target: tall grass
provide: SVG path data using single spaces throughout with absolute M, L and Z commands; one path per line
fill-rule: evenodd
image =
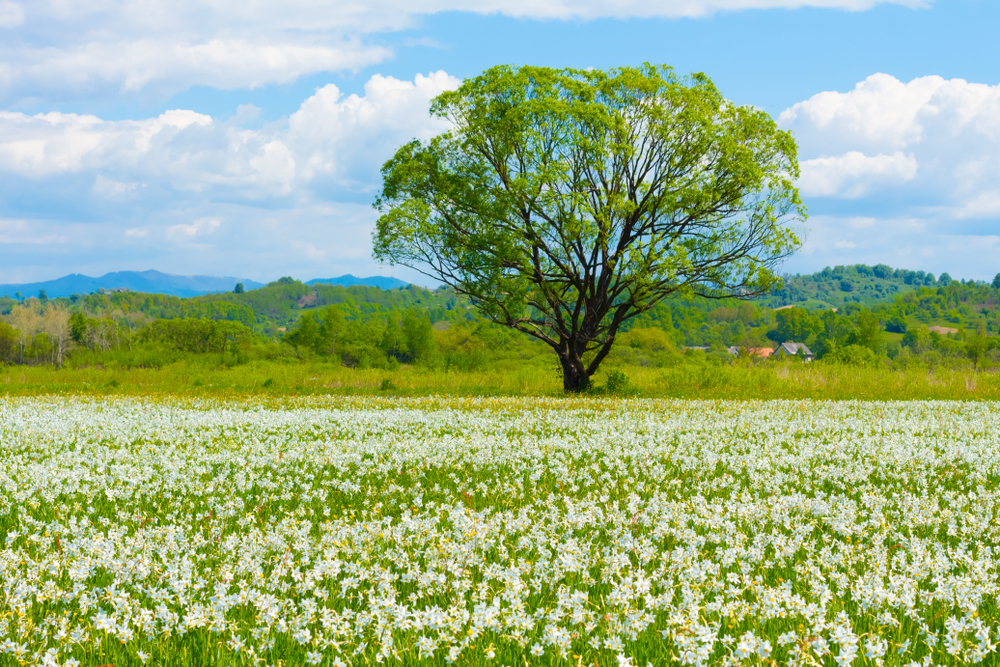
M 439 395 L 562 395 L 561 377 L 553 367 L 533 365 L 513 366 L 474 371 L 447 370 L 402 366 L 395 370 L 347 368 L 338 364 L 319 362 L 283 363 L 264 360 L 229 366 L 207 363 L 201 359 L 188 359 L 159 368 L 96 368 L 0 367 L 0 392 L 10 395 L 33 395 L 57 393 L 150 395 L 167 394 L 223 396 L 253 394 L 294 395 L 338 394 Z M 860 368 L 820 363 L 786 363 L 754 364 L 737 362 L 730 365 L 685 364 L 664 368 L 629 366 L 604 369 L 593 379 L 599 392 L 612 369 L 628 377 L 627 393 L 635 396 L 672 398 L 763 399 L 866 399 L 871 400 L 920 399 L 1000 400 L 1000 374 L 964 368 L 912 369 Z

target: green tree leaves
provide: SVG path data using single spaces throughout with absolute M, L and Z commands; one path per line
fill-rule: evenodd
M 777 342 L 804 342 L 813 335 L 823 330 L 823 322 L 814 314 L 802 308 L 791 307 L 778 310 L 776 314 L 777 326 L 776 332 Z
M 375 257 L 413 267 L 467 295 L 488 318 L 547 342 L 561 358 L 566 389 L 580 389 L 608 352 L 622 323 L 677 292 L 714 297 L 760 295 L 778 282 L 774 267 L 800 244 L 792 226 L 805 219 L 805 210 L 791 181 L 798 175 L 795 141 L 760 110 L 729 104 L 704 74 L 681 79 L 668 67 L 649 65 L 605 71 L 496 67 L 435 99 L 431 112 L 452 122 L 454 129 L 427 142 L 405 144 L 383 167 L 383 189 L 375 204 L 381 213 L 374 236 Z
M 874 352 L 878 352 L 882 344 L 883 334 L 881 325 L 878 316 L 866 309 L 862 309 L 858 314 L 856 321 L 856 327 L 852 333 L 851 339 L 851 343 L 870 349 Z

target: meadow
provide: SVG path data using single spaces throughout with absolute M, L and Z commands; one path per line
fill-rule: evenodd
M 240 399 L 244 398 L 315 395 L 424 396 L 564 396 L 560 371 L 551 356 L 469 369 L 448 369 L 401 365 L 393 369 L 345 367 L 340 362 L 319 360 L 255 361 L 238 364 L 220 363 L 220 355 L 191 355 L 174 363 L 152 368 L 11 366 L 0 366 L 0 393 L 11 396 L 71 395 L 194 396 Z M 977 370 L 965 361 L 948 366 L 862 367 L 823 362 L 804 364 L 796 361 L 755 363 L 742 358 L 727 364 L 714 363 L 701 352 L 678 356 L 678 364 L 663 367 L 607 363 L 593 379 L 593 394 L 635 397 L 743 400 L 776 399 L 865 400 L 1000 400 L 1000 372 L 995 368 Z M 619 383 L 609 383 L 610 375 L 618 373 Z
M 997 404 L 983 401 L 751 401 L 536 397 L 264 396 L 251 397 L 7 396 L 0 404 L 0 665 L 349 665 L 394 664 L 639 666 L 684 665 L 953 665 L 995 661 L 998 642 L 1000 415 Z

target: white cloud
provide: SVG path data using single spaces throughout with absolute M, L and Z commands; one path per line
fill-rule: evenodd
M 785 110 L 780 117 L 780 124 L 792 130 L 799 142 L 803 173 L 801 184 L 804 194 L 811 196 L 858 197 L 895 191 L 900 201 L 920 201 L 922 207 L 938 209 L 955 218 L 993 215 L 992 193 L 1000 192 L 1000 87 L 932 76 L 918 78 L 906 83 L 885 74 L 874 74 L 848 92 L 822 92 Z
M 803 195 L 828 196 L 839 196 L 847 198 L 858 198 L 875 188 L 901 184 L 913 179 L 917 175 L 918 163 L 912 154 L 906 155 L 899 151 L 891 155 L 881 154 L 869 157 L 857 151 L 851 151 L 839 156 L 815 158 L 801 162 L 801 177 L 799 185 Z
M 992 191 L 983 192 L 963 206 L 959 212 L 961 218 L 1000 218 L 1000 190 Z
M 891 150 L 898 150 L 920 140 L 924 132 L 920 117 L 930 101 L 946 81 L 938 76 L 923 77 L 906 84 L 887 74 L 874 74 L 856 85 L 855 89 L 846 93 L 832 91 L 822 92 L 785 110 L 779 117 L 779 123 L 801 130 L 808 128 L 811 132 L 809 137 L 826 135 L 826 141 L 839 141 L 849 137 L 855 146 L 860 142 Z
M 324 86 L 304 100 L 298 112 L 281 122 L 259 125 L 254 107 L 244 106 L 226 121 L 178 109 L 143 120 L 109 121 L 93 115 L 0 113 L 0 194 L 17 191 L 19 201 L 45 202 L 46 209 L 61 208 L 56 220 L 36 220 L 19 230 L 0 228 L 0 242 L 18 245 L 19 267 L 31 267 L 31 276 L 51 277 L 67 270 L 66 256 L 40 244 L 47 239 L 63 239 L 75 270 L 103 271 L 125 269 L 168 268 L 171 272 L 222 273 L 271 280 L 277 275 L 331 277 L 348 272 L 369 275 L 377 269 L 370 255 L 371 234 L 376 215 L 369 204 L 380 181 L 379 169 L 400 145 L 414 138 L 427 139 L 446 128 L 442 122 L 429 116 L 430 99 L 460 82 L 442 71 L 406 81 L 376 75 L 367 82 L 363 95 L 342 95 L 335 86 Z M 155 261 L 170 256 L 169 268 Z M 242 121 L 258 128 L 241 128 Z
M 454 0 L 428 0 L 412 3 L 390 2 L 373 3 L 368 6 L 388 13 L 429 14 L 445 11 L 466 11 L 480 13 L 496 13 L 520 18 L 547 19 L 646 18 L 655 17 L 678 18 L 697 18 L 710 16 L 716 13 L 757 9 L 796 9 L 804 7 L 828 8 L 852 11 L 864 11 L 881 4 L 891 4 L 917 8 L 928 7 L 931 0 L 661 0 L 657 2 L 637 0 L 472 0 L 465 2 Z
M 1000 140 L 1000 85 L 993 86 L 956 79 L 947 80 L 937 76 L 921 77 L 905 83 L 887 74 L 874 74 L 848 92 L 822 92 L 785 110 L 779 117 L 779 123 L 794 130 L 806 150 L 818 150 L 832 154 L 852 149 L 864 152 L 892 152 L 925 145 L 941 148 L 944 143 L 959 144 L 962 149 L 983 140 L 994 143 Z
M 31 116 L 16 112 L 0 112 L 0 170 L 13 172 L 30 177 L 44 177 L 59 173 L 76 172 L 115 165 L 133 167 L 142 156 L 147 155 L 155 148 L 167 145 L 183 135 L 184 130 L 193 126 L 205 127 L 213 124 L 210 117 L 190 111 L 177 110 L 165 112 L 156 118 L 138 121 L 104 121 L 95 116 L 53 112 Z
M 96 42 L 54 48 L 48 45 L 38 48 L 0 49 L 0 55 L 14 65 L 7 76 L 6 92 L 0 87 L 0 94 L 13 102 L 23 98 L 76 99 L 94 96 L 113 96 L 144 91 L 163 99 L 197 84 L 226 90 L 258 88 L 270 84 L 290 83 L 303 76 L 326 71 L 356 70 L 386 59 L 391 54 L 385 47 L 364 45 L 353 39 L 337 45 L 270 42 L 265 35 L 248 39 L 209 39 L 203 43 L 184 43 L 182 35 L 174 37 L 140 39 L 110 43 Z
M 0 0 L 0 25 L 13 29 L 18 38 L 0 42 L 0 62 L 8 66 L 0 75 L 0 103 L 25 100 L 77 100 L 95 96 L 109 98 L 138 91 L 164 99 L 195 84 L 233 90 L 289 82 L 318 72 L 355 71 L 390 58 L 393 52 L 382 44 L 381 34 L 415 26 L 420 16 L 449 11 L 497 14 L 534 19 L 578 19 L 652 17 L 704 17 L 719 12 L 761 9 L 820 7 L 862 11 L 883 3 L 917 7 L 929 5 L 929 0 L 603 0 L 378 0 L 363 3 L 325 2 L 318 0 L 263 0 L 238 4 L 187 0 L 106 0 L 80 3 L 61 0 L 27 0 L 22 4 Z
M 7 0 L 0 2 L 0 28 L 14 28 L 20 26 L 24 23 L 24 11 L 18 3 Z
M 996 272 L 996 234 L 1000 227 L 1000 87 L 929 75 L 905 83 L 885 74 L 874 74 L 846 92 L 824 91 L 783 111 L 778 123 L 793 131 L 799 143 L 802 174 L 799 184 L 807 205 L 816 213 L 809 221 L 811 232 L 803 257 L 788 263 L 795 267 L 806 261 L 815 269 L 827 264 L 865 262 L 949 272 L 957 276 L 991 278 Z
M 218 122 L 208 116 L 185 110 L 171 110 L 155 118 L 132 121 L 106 121 L 94 116 L 53 112 L 31 116 L 22 113 L 0 112 L 0 170 L 42 182 L 66 174 L 92 174 L 93 192 L 108 200 L 141 197 L 141 190 L 170 191 L 174 197 L 265 199 L 290 196 L 309 197 L 308 187 L 322 189 L 326 198 L 335 192 L 370 193 L 377 184 L 379 168 L 398 146 L 415 137 L 426 139 L 446 129 L 442 121 L 428 117 L 430 100 L 444 90 L 458 86 L 458 80 L 441 71 L 427 76 L 417 75 L 412 82 L 376 75 L 366 83 L 364 96 L 342 96 L 334 84 L 318 89 L 284 125 L 273 124 L 254 131 L 242 128 L 235 122 Z M 252 118 L 254 109 L 242 107 L 235 120 Z
M 307 181 L 317 180 L 368 192 L 377 184 L 379 168 L 400 145 L 415 138 L 425 140 L 447 129 L 446 122 L 428 117 L 430 101 L 443 91 L 457 87 L 461 82 L 442 71 L 427 76 L 417 75 L 413 82 L 375 75 L 366 83 L 364 97 L 352 95 L 342 99 L 338 88 L 332 84 L 319 89 L 290 117 L 287 138 L 299 160 L 301 177 Z
M 220 227 L 221 222 L 218 218 L 203 217 L 189 224 L 179 224 L 171 226 L 167 231 L 167 238 L 172 241 L 179 242 L 189 241 L 201 236 L 212 233 Z
M 132 195 L 137 189 L 140 186 L 136 183 L 116 181 L 108 178 L 98 173 L 93 188 L 95 193 L 101 196 L 111 199 L 125 199 Z
M 49 222 L 19 229 L 0 227 L 0 242 L 38 250 L 38 265 L 52 261 L 41 254 L 46 242 L 77 251 L 96 240 L 103 251 L 118 242 L 131 259 L 157 248 L 184 248 L 183 256 L 171 260 L 171 272 L 204 272 L 207 265 L 223 272 L 266 280 L 284 274 L 305 277 L 372 271 L 370 236 L 375 215 L 368 204 L 380 181 L 378 169 L 397 147 L 413 138 L 427 139 L 447 127 L 427 114 L 430 99 L 460 82 L 443 71 L 405 81 L 373 75 L 360 95 L 344 95 L 333 84 L 316 89 L 287 120 L 260 125 L 255 108 L 247 105 L 226 121 L 182 109 L 141 120 L 110 121 L 91 115 L 52 113 L 32 115 L 0 111 L 0 180 L 46 199 L 57 190 L 65 203 L 79 199 L 80 208 L 62 219 L 93 217 L 90 223 Z M 789 263 L 789 268 L 853 262 L 886 263 L 968 277 L 993 276 L 1000 214 L 1000 87 L 929 77 L 905 83 L 877 74 L 846 93 L 821 93 L 785 111 L 780 122 L 794 131 L 801 147 L 801 189 L 815 215 L 808 222 L 812 230 L 802 257 Z M 123 267 L 110 260 L 92 260 L 106 271 Z M 824 211 L 824 201 L 838 210 Z M 156 265 L 145 259 L 140 269 Z
M 815 215 L 809 218 L 810 233 L 803 251 L 788 261 L 783 269 L 790 272 L 811 272 L 826 266 L 861 263 L 873 264 L 884 263 L 894 267 L 930 271 L 936 274 L 947 272 L 956 277 L 991 280 L 998 270 L 996 259 L 1000 246 L 1000 238 L 995 231 L 991 233 L 965 234 L 927 219 L 889 216 L 881 218 L 827 215 Z
M 320 277 L 327 278 L 349 273 L 363 277 L 381 272 L 371 258 L 370 243 L 376 213 L 368 203 L 299 203 L 282 209 L 227 202 L 207 202 L 142 209 L 133 202 L 114 211 L 116 218 L 80 223 L 40 219 L 16 221 L 19 228 L 0 218 L 0 240 L 9 256 L 16 252 L 18 262 L 0 265 L 0 282 L 9 283 L 47 280 L 73 271 L 96 276 L 112 271 L 158 269 L 181 275 L 203 274 L 239 276 L 267 282 L 285 274 L 304 280 Z M 183 233 L 178 239 L 167 238 L 173 226 L 192 225 L 202 217 L 221 221 L 211 234 L 190 237 Z M 387 270 L 389 274 L 427 284 L 418 274 L 398 266 Z M 314 246 L 317 252 L 310 257 L 306 247 L 291 247 L 292 239 Z

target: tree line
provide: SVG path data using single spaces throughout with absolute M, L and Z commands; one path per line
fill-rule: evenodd
M 228 365 L 258 359 L 283 359 L 289 363 L 316 360 L 356 367 L 392 367 L 403 364 L 472 369 L 499 363 L 545 363 L 543 346 L 476 315 L 457 298 L 451 311 L 440 307 L 444 297 L 421 291 L 424 303 L 401 309 L 347 299 L 335 305 L 297 307 L 295 321 L 273 337 L 239 321 L 206 317 L 152 318 L 144 313 L 104 308 L 95 312 L 83 310 L 81 301 L 28 299 L 15 305 L 0 324 L 0 361 L 9 364 L 47 364 L 160 366 L 194 355 Z M 818 358 L 837 363 L 943 363 L 968 359 L 977 365 L 998 356 L 1000 321 L 1000 291 L 988 285 L 952 283 L 947 286 L 925 287 L 900 295 L 892 302 L 867 309 L 853 302 L 840 309 L 811 310 L 799 307 L 771 309 L 751 301 L 710 301 L 692 298 L 672 298 L 630 321 L 623 328 L 608 363 L 666 365 L 685 362 L 685 348 L 709 347 L 709 358 L 725 364 L 733 358 L 724 352 L 726 347 L 759 348 L 789 341 L 806 343 Z M 956 331 L 930 330 L 936 323 Z M 154 295 L 131 295 L 135 303 Z

